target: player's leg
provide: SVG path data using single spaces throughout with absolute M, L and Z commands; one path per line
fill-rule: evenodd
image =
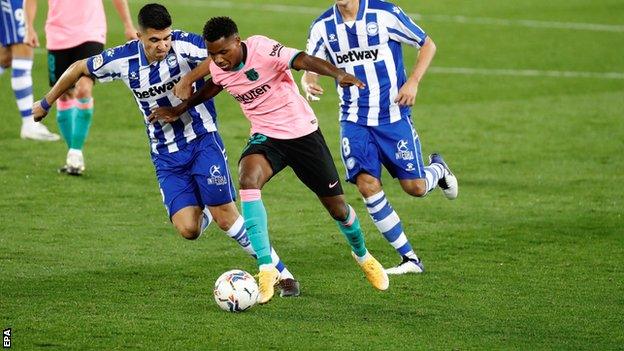
M 402 258 L 402 262 L 408 260 L 420 264 L 420 261 L 414 251 L 404 231 L 402 221 L 391 205 L 383 190 L 380 178 L 381 172 L 382 155 L 380 151 L 380 146 L 375 139 L 375 135 L 371 132 L 371 128 L 348 122 L 341 122 L 342 147 L 342 158 L 347 170 L 347 178 L 349 182 L 355 183 L 366 205 L 367 210 L 377 229 Z M 421 266 L 415 266 L 414 273 L 422 272 Z M 393 273 L 391 268 L 388 272 Z
M 250 139 L 241 156 L 239 163 L 239 184 L 242 213 L 245 220 L 245 225 L 251 244 L 257 255 L 259 270 L 258 278 L 259 284 L 259 303 L 265 303 L 271 300 L 274 293 L 274 286 L 278 281 L 279 273 L 271 264 L 271 248 L 267 222 L 267 214 L 261 196 L 261 190 L 264 184 L 275 174 L 285 167 L 281 162 L 279 154 L 272 145 L 273 140 L 261 134 L 254 134 Z
M 388 138 L 392 144 L 396 141 L 396 150 L 384 149 L 385 162 L 390 165 L 389 171 L 399 179 L 401 186 L 406 193 L 416 197 L 422 197 L 432 191 L 439 186 L 448 199 L 456 199 L 458 192 L 458 184 L 456 178 L 440 155 L 434 154 L 430 155 L 429 165 L 425 167 L 422 157 L 420 140 L 410 120 L 403 120 L 396 123 L 392 129 L 386 128 L 380 128 L 376 134 L 380 144 L 388 143 Z
M 224 231 L 228 236 L 239 244 L 239 246 L 255 259 L 258 258 L 252 246 L 246 231 L 244 218 L 239 213 L 233 201 L 219 206 L 208 206 L 209 212 L 220 229 Z M 282 261 L 274 248 L 271 248 L 271 263 L 278 270 L 281 290 L 280 294 L 282 297 L 299 296 L 300 292 L 299 287 L 299 283 L 295 280 L 293 275 Z
M 59 116 L 63 121 L 66 130 L 69 134 L 66 139 L 68 144 L 68 151 L 66 161 L 66 170 L 69 175 L 80 175 L 84 172 L 85 168 L 83 149 L 91 124 L 93 115 L 93 105 L 92 90 L 94 83 L 91 77 L 81 77 L 78 81 L 72 93 L 73 96 L 68 96 L 66 100 L 61 100 L 58 106 Z
M 94 80 L 90 77 L 81 77 L 76 84 L 75 89 L 76 106 L 77 110 L 73 122 L 71 133 L 70 148 L 68 152 L 68 160 L 72 154 L 71 161 L 71 169 L 76 170 L 81 174 L 85 169 L 83 149 L 91 125 L 94 112 L 94 102 L 92 92 L 94 84 Z M 87 58 L 102 52 L 104 48 L 103 43 L 91 42 L 86 42 L 70 50 L 69 58 L 70 64 L 78 60 Z
M 248 253 L 253 257 L 257 258 L 256 254 L 248 237 L 244 219 L 239 213 L 234 203 L 235 197 L 235 190 L 233 186 L 227 160 L 226 150 L 218 133 L 214 132 L 201 137 L 201 141 L 194 158 L 194 165 L 192 170 L 202 201 L 208 208 L 217 225 L 233 239 Z M 294 278 L 273 248 L 270 248 L 269 254 L 271 261 L 271 265 L 278 269 L 280 280 L 294 280 Z M 299 294 L 297 283 L 296 291 L 286 289 L 282 291 L 282 296 L 295 296 Z
M 358 217 L 352 207 L 345 201 L 337 170 L 330 152 L 320 130 L 306 136 L 285 142 L 285 151 L 288 156 L 288 162 L 299 179 L 318 196 L 321 202 L 335 221 L 351 247 L 352 255 L 364 271 L 369 282 L 376 288 L 380 290 L 387 290 L 389 283 L 388 278 L 381 265 L 367 250 Z
M 5 47 L 2 45 L 0 45 L 0 75 L 2 75 L 3 74 L 5 70 L 9 69 L 11 66 L 11 62 L 12 58 L 10 49 Z
M 33 49 L 25 44 L 15 44 L 10 46 L 12 57 L 11 65 L 12 69 L 12 73 L 11 84 L 22 119 L 21 138 L 44 141 L 55 141 L 61 139 L 58 135 L 50 132 L 43 124 L 34 121 L 32 114 L 33 94 L 32 72 L 33 60 Z

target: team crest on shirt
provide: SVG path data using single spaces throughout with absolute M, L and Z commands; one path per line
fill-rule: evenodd
M 352 157 L 350 158 L 348 158 L 346 162 L 346 165 L 349 170 L 352 170 L 355 166 L 356 162 L 354 158 Z
M 166 61 L 169 67 L 173 68 L 174 67 L 177 65 L 177 60 L 174 54 L 170 54 L 166 57 Z
M 367 23 L 366 28 L 367 33 L 369 36 L 373 36 L 377 35 L 379 31 L 379 27 L 377 23 L 375 22 L 369 22 L 371 23 Z
M 414 158 L 414 152 L 409 149 L 407 140 L 401 139 L 397 144 L 397 152 L 395 155 L 397 160 L 413 160 Z
M 245 72 L 246 77 L 251 81 L 255 81 L 259 79 L 259 75 L 255 69 L 253 68 Z

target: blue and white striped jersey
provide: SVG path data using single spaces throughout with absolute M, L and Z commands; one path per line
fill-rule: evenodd
M 344 88 L 337 86 L 340 101 L 340 121 L 346 120 L 363 125 L 374 126 L 397 122 L 402 118 L 409 118 L 410 112 L 409 107 L 400 107 L 394 101 L 399 89 L 407 80 L 401 47 L 403 43 L 419 48 L 425 43 L 426 33 L 408 17 L 403 10 L 394 4 L 379 0 L 360 0 L 359 9 L 355 23 L 345 24 L 336 4 L 314 21 L 310 29 L 306 50 L 308 54 L 328 60 L 338 67 L 354 75 L 367 84 L 365 89 L 359 89 L 355 86 Z
M 182 102 L 173 93 L 173 87 L 180 80 L 181 76 L 189 72 L 201 62 L 207 58 L 207 52 L 205 44 L 201 35 L 172 30 L 172 40 L 170 52 L 164 60 L 149 64 L 142 44 L 138 39 L 117 47 L 108 49 L 99 55 L 94 56 L 87 59 L 87 66 L 90 73 L 100 82 L 107 82 L 115 80 L 122 80 L 132 92 L 142 114 L 153 153 L 162 154 L 172 153 L 179 150 L 192 140 L 203 134 L 217 130 L 216 121 L 216 111 L 212 99 L 188 110 L 176 121 L 172 123 L 165 123 L 158 121 L 152 125 L 147 119 L 152 109 L 158 107 L 175 106 Z M 203 79 L 195 82 L 195 88 L 199 89 L 204 83 Z

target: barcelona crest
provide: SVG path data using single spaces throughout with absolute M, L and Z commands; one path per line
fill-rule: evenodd
M 245 72 L 247 78 L 251 81 L 255 81 L 259 78 L 259 74 L 256 72 L 254 68 L 251 69 Z

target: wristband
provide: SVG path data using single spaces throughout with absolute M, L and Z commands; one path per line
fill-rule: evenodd
M 45 97 L 40 100 L 40 105 L 47 113 L 50 110 L 51 106 L 47 101 Z

